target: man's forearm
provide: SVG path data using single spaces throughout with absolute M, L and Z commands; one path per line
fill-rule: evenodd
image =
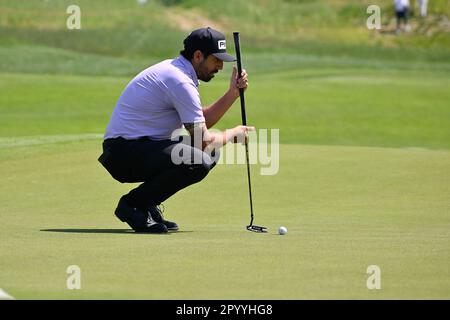
M 236 137 L 235 129 L 227 129 L 227 130 L 220 132 L 207 132 L 206 136 L 203 136 L 203 140 L 202 147 L 203 151 L 205 148 L 214 149 L 218 149 L 222 147 L 232 140 L 234 140 L 235 135 Z
M 203 114 L 205 118 L 205 121 L 207 128 L 211 128 L 213 126 L 218 122 L 239 96 L 237 96 L 230 90 L 225 93 L 225 94 L 209 107 L 203 109 Z
M 209 148 L 220 148 L 235 138 L 236 134 L 236 128 L 230 129 L 220 132 L 209 132 L 207 128 L 205 123 L 184 123 L 185 128 L 189 133 L 191 137 L 194 144 L 198 143 L 197 148 L 200 148 L 200 141 L 202 150 L 209 146 Z

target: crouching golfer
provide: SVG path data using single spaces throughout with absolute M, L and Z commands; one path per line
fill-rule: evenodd
M 113 178 L 123 183 L 144 182 L 120 198 L 115 214 L 121 221 L 129 224 L 136 232 L 165 233 L 169 230 L 178 230 L 178 224 L 164 219 L 159 205 L 178 191 L 202 180 L 217 163 L 219 156 L 217 148 L 231 141 L 241 141 L 247 137 L 247 133 L 252 127 L 240 126 L 221 132 L 209 132 L 208 129 L 218 122 L 239 96 L 239 88 L 246 89 L 248 85 L 247 74 L 244 70 L 239 78 L 234 66 L 229 88 L 224 95 L 209 107 L 202 108 L 198 89 L 199 81 L 209 82 L 217 72 L 223 68 L 223 63 L 236 60 L 226 52 L 226 41 L 223 34 L 211 28 L 194 30 L 184 41 L 184 49 L 177 58 L 163 61 L 146 69 L 139 74 L 128 84 L 117 102 L 104 136 L 103 153 L 99 160 Z M 194 142 L 196 136 L 200 135 L 200 144 L 185 143 L 183 138 L 174 139 L 172 133 L 184 125 Z M 174 154 L 181 155 L 182 161 L 173 161 Z M 173 152 L 181 147 L 181 143 L 183 152 Z

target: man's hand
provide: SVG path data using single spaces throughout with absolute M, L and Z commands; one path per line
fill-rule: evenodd
M 245 126 L 241 125 L 232 129 L 232 137 L 231 141 L 235 142 L 233 143 L 237 143 L 239 142 L 243 144 L 247 141 L 248 141 L 248 132 L 251 131 L 255 131 L 255 128 L 251 126 Z
M 247 89 L 248 85 L 248 75 L 245 69 L 242 70 L 242 73 L 240 78 L 238 80 L 238 71 L 236 67 L 237 66 L 233 66 L 233 69 L 230 81 L 230 86 L 229 90 L 233 95 L 236 98 L 240 97 L 239 96 L 239 89 L 244 89 L 244 91 Z
M 248 76 L 245 70 L 242 71 L 242 77 L 238 79 L 237 74 L 238 72 L 236 67 L 233 67 L 233 69 L 230 81 L 230 86 L 226 93 L 218 100 L 210 106 L 203 109 L 203 114 L 205 118 L 207 128 L 213 127 L 222 117 L 225 113 L 239 97 L 239 89 L 241 88 L 245 90 L 248 86 Z

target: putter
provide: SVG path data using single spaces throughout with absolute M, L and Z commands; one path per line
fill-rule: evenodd
M 265 227 L 253 225 L 254 216 L 253 207 L 251 185 L 250 166 L 249 161 L 248 142 L 246 138 L 245 142 L 246 158 L 247 171 L 249 192 L 250 206 L 251 217 L 250 224 L 245 228 L 248 230 L 254 232 L 267 233 L 267 228 Z M 242 62 L 241 58 L 240 45 L 239 32 L 233 32 L 235 48 L 237 61 L 238 73 L 238 77 L 241 77 L 242 69 Z M 241 109 L 242 123 L 245 127 L 247 125 L 245 103 L 244 89 L 239 89 L 240 97 Z

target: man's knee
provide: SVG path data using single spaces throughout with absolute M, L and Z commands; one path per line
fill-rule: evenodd
M 211 168 L 207 165 L 201 164 L 193 164 L 188 166 L 187 165 L 186 171 L 187 169 L 187 175 L 189 176 L 191 183 L 195 183 L 199 182 L 205 178 L 208 174 Z
M 198 182 L 204 179 L 208 174 L 215 166 L 219 160 L 220 154 L 218 150 L 214 150 L 213 152 L 209 153 L 203 152 L 202 157 L 202 162 L 197 164 L 191 164 L 186 167 L 186 169 L 189 173 L 189 175 L 194 183 Z
M 215 166 L 218 162 L 220 157 L 220 153 L 219 149 L 214 149 L 210 152 L 204 152 L 205 155 L 206 153 L 206 157 L 204 157 L 205 160 L 209 166 L 209 170 L 210 170 L 215 167 Z

